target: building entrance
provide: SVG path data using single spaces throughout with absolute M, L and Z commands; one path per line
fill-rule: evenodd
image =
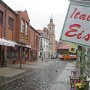
M 0 44 L 0 66 L 4 66 L 4 50 L 2 46 Z
M 2 58 L 1 51 L 1 44 L 0 46 L 0 67 L 1 65 Z

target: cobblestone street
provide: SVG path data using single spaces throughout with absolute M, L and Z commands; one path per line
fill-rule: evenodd
M 66 64 L 66 62 L 64 62 L 57 60 L 56 61 L 55 60 L 51 61 L 52 63 L 47 62 L 49 63 L 43 67 L 37 68 L 30 68 L 25 71 L 22 73 L 12 77 L 4 77 L 6 76 L 1 77 L 0 81 L 2 82 L 0 85 L 0 90 L 48 90 L 50 87 L 52 83 L 58 76 L 62 71 Z M 43 63 L 45 63 L 44 61 Z

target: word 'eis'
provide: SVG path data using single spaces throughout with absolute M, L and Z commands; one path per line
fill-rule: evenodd
M 81 25 L 79 24 L 73 24 L 69 26 L 70 31 L 69 29 L 65 34 L 65 36 L 70 37 L 76 37 L 78 39 L 84 39 L 85 41 L 89 41 L 90 39 L 90 34 L 88 34 L 84 35 L 84 34 L 85 33 L 83 29 L 81 32 L 78 32 L 81 27 Z

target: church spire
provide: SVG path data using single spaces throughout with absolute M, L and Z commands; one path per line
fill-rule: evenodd
M 53 23 L 52 14 L 51 12 L 50 24 L 51 23 Z

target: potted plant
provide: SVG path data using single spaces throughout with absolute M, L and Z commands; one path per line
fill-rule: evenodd
M 78 82 L 75 84 L 76 90 L 88 90 L 88 82 L 81 80 L 82 81 Z

